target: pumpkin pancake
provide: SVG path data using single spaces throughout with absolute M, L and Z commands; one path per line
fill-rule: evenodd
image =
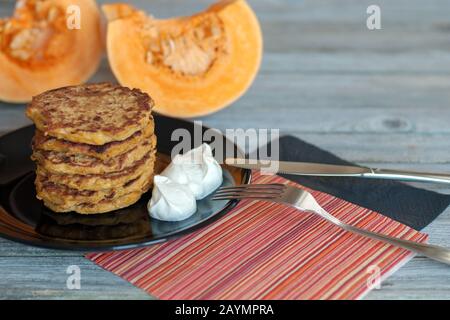
M 102 174 L 79 175 L 57 174 L 49 172 L 39 165 L 35 174 L 52 183 L 64 185 L 70 188 L 80 190 L 90 190 L 95 191 L 115 188 L 116 186 L 120 186 L 139 177 L 145 172 L 154 171 L 155 158 L 156 158 L 154 150 L 146 155 L 143 159 L 139 160 L 132 166 L 121 171 L 112 173 Z
M 156 138 L 153 134 L 151 138 L 145 141 L 130 151 L 116 157 L 108 159 L 104 161 L 94 157 L 83 155 L 68 155 L 64 153 L 52 151 L 34 150 L 32 155 L 32 159 L 37 162 L 38 166 L 42 166 L 48 172 L 59 174 L 85 175 L 110 173 L 120 171 L 133 166 L 150 152 L 156 148 Z
M 106 200 L 113 200 L 133 192 L 137 192 L 144 193 L 149 190 L 153 182 L 153 170 L 147 170 L 139 177 L 121 186 L 117 186 L 111 189 L 107 189 L 98 191 L 84 190 L 76 190 L 63 185 L 54 183 L 47 180 L 41 176 L 37 176 L 35 182 L 37 193 L 37 198 L 46 201 L 50 202 L 62 208 L 72 207 L 87 203 L 97 203 Z
M 130 137 L 135 133 L 145 128 L 153 121 L 151 117 L 151 110 L 154 104 L 152 99 L 146 94 L 137 89 L 131 89 L 108 83 L 99 83 L 65 87 L 47 91 L 34 97 L 28 106 L 26 112 L 27 116 L 35 123 L 36 127 L 46 135 L 71 142 L 98 145 L 102 145 L 115 141 L 121 141 Z
M 95 203 L 88 203 L 76 205 L 71 207 L 69 206 L 61 206 L 45 200 L 43 200 L 46 207 L 50 209 L 55 212 L 69 212 L 73 211 L 82 214 L 98 214 L 120 209 L 127 207 L 137 202 L 142 196 L 142 192 L 137 191 L 115 198 L 111 200 L 103 200 L 99 202 Z
M 81 154 L 97 158 L 102 160 L 106 160 L 123 154 L 131 150 L 144 140 L 148 140 L 154 133 L 154 123 L 152 120 L 149 125 L 142 130 L 135 133 L 128 138 L 122 141 L 115 141 L 102 145 L 93 145 L 80 143 L 76 143 L 65 140 L 58 139 L 51 136 L 46 135 L 41 131 L 37 130 L 33 139 L 33 149 L 35 150 L 54 151 L 71 155 Z

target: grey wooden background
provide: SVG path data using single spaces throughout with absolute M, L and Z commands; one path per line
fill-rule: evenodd
M 261 20 L 265 42 L 265 55 L 261 70 L 255 83 L 245 96 L 228 109 L 201 119 L 207 125 L 221 129 L 230 128 L 279 128 L 284 133 L 293 134 L 350 160 L 366 165 L 423 170 L 450 171 L 450 0 L 436 0 L 255 0 L 250 2 Z M 84 258 L 82 254 L 33 248 L 0 239 L 0 298 L 41 299 L 129 299 L 150 299 L 148 295 L 125 281 L 101 269 Z M 381 289 L 369 293 L 367 299 L 450 299 L 450 268 L 417 256 L 382 285 Z M 193 13 L 212 1 L 177 0 L 130 1 L 158 16 L 168 17 L 172 15 Z M 24 106 L 0 104 L 0 132 L 6 132 L 30 123 L 23 114 Z M 430 234 L 431 242 L 450 246 L 450 208 L 424 231 Z M 366 9 L 371 4 L 379 4 L 382 10 L 382 30 L 370 31 L 366 28 Z M 66 267 L 77 264 L 81 269 L 81 290 L 66 290 Z M 109 80 L 113 78 L 105 62 L 93 80 Z M 12 9 L 12 0 L 0 0 L 0 16 L 8 15 Z M 441 192 L 450 193 L 449 187 L 428 186 Z

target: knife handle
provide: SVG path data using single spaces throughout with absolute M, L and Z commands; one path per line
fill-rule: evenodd
M 430 173 L 414 171 L 393 170 L 389 169 L 370 169 L 373 171 L 369 173 L 364 173 L 360 176 L 370 178 L 387 179 L 407 181 L 416 182 L 428 182 L 439 183 L 450 184 L 450 174 Z

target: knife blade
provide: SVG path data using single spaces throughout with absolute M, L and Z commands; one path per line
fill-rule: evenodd
M 259 170 L 265 173 L 274 173 L 308 176 L 350 177 L 386 179 L 417 182 L 429 182 L 450 184 L 450 174 L 442 173 L 431 173 L 415 171 L 397 170 L 374 168 L 360 166 L 334 165 L 317 163 L 282 161 L 234 158 L 233 158 L 225 158 L 225 164 L 245 169 L 255 170 Z
M 355 166 L 348 166 L 324 164 L 317 163 L 299 162 L 278 161 L 268 160 L 243 159 L 235 158 L 228 158 L 224 160 L 226 164 L 246 169 L 257 170 L 266 170 L 268 173 L 271 169 L 275 169 L 273 173 L 320 176 L 359 176 L 362 174 L 372 172 L 370 168 Z

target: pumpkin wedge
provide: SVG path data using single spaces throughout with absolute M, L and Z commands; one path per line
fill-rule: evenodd
M 218 2 L 204 11 L 189 17 L 180 17 L 163 20 L 156 19 L 126 4 L 109 4 L 102 7 L 108 20 L 107 33 L 107 52 L 110 65 L 118 81 L 125 86 L 138 88 L 152 96 L 155 101 L 155 111 L 165 115 L 184 118 L 206 115 L 224 108 L 240 97 L 249 88 L 257 73 L 262 59 L 262 36 L 258 21 L 253 11 L 244 0 L 227 1 Z
M 0 100 L 17 103 L 30 101 L 33 96 L 47 90 L 63 86 L 80 84 L 84 82 L 96 71 L 104 50 L 101 34 L 100 12 L 94 0 L 18 0 L 16 4 L 15 12 L 11 18 L 0 19 Z

